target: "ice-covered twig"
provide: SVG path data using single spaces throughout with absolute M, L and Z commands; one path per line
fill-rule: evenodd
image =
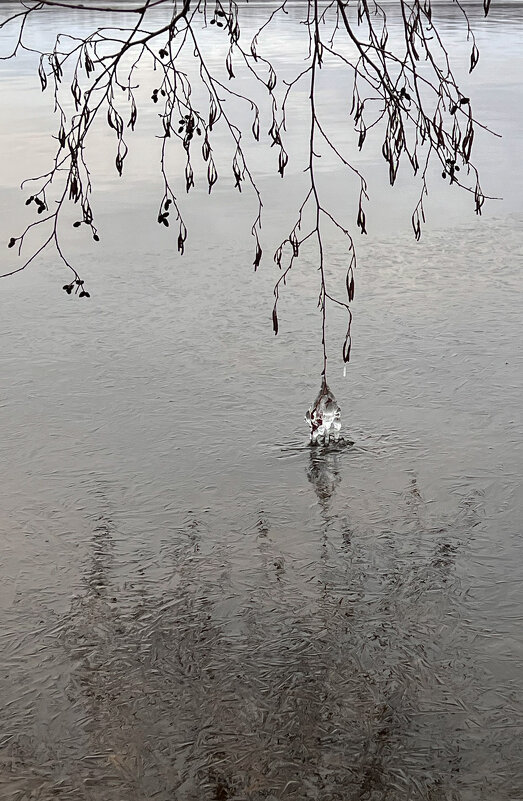
M 313 404 L 306 414 L 305 418 L 310 427 L 310 438 L 311 444 L 328 444 L 330 440 L 338 441 L 340 436 L 341 422 L 341 409 L 332 392 L 324 379 L 319 392 Z

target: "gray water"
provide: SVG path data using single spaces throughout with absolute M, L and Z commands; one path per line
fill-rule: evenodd
M 152 114 L 137 132 L 124 183 L 110 172 L 112 139 L 100 132 L 99 179 L 95 200 L 102 240 L 96 250 L 88 239 L 66 234 L 69 252 L 89 283 L 92 299 L 82 303 L 62 293 L 63 271 L 51 257 L 0 285 L 0 487 L 0 797 L 5 801 L 64 799 L 95 801 L 313 799 L 320 801 L 519 801 L 523 798 L 522 471 L 521 265 L 523 260 L 521 139 L 523 6 L 494 4 L 490 21 L 473 14 L 483 56 L 470 86 L 481 117 L 505 138 L 481 137 L 477 147 L 486 192 L 504 196 L 476 220 L 469 200 L 437 180 L 432 188 L 429 224 L 419 244 L 408 229 L 413 195 L 406 180 L 394 195 L 385 188 L 384 166 L 366 155 L 375 195 L 368 211 L 369 239 L 359 243 L 353 359 L 344 379 L 340 353 L 345 319 L 331 319 L 329 382 L 341 406 L 345 445 L 309 449 L 303 415 L 319 388 L 321 367 L 315 255 L 306 253 L 282 299 L 279 337 L 270 328 L 272 288 L 277 273 L 269 258 L 254 276 L 248 225 L 252 209 L 223 184 L 209 201 L 202 186 L 188 203 L 189 239 L 183 260 L 176 255 L 174 240 L 154 222 L 160 188 L 150 141 Z M 17 232 L 25 213 L 18 183 L 38 171 L 51 151 L 49 99 L 37 87 L 33 63 L 3 64 L 0 133 L 0 188 L 2 241 Z M 285 186 L 263 169 L 260 180 L 268 208 L 264 235 L 274 247 L 286 232 L 279 218 L 298 199 L 300 166 L 293 163 Z M 289 15 L 270 44 L 292 60 L 295 18 Z M 442 25 L 451 49 L 464 40 L 452 6 L 442 6 Z M 43 18 L 38 37 L 73 22 L 58 9 Z M 333 240 L 328 268 L 342 283 L 343 252 Z M 334 190 L 344 182 L 333 166 L 324 168 Z M 10 251 L 2 250 L 2 271 L 12 264 Z

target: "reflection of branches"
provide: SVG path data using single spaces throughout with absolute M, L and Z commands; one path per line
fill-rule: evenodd
M 499 760 L 499 747 L 477 749 L 476 726 L 463 744 L 470 718 L 488 724 L 476 694 L 485 692 L 473 663 L 475 633 L 452 606 L 463 601 L 461 584 L 450 563 L 441 565 L 439 554 L 460 549 L 483 517 L 480 496 L 465 497 L 459 510 L 440 517 L 413 480 L 398 498 L 380 491 L 373 514 L 359 514 L 361 493 L 339 494 L 331 510 L 329 539 L 319 559 L 311 557 L 302 531 L 296 542 L 280 535 L 280 518 L 259 510 L 221 527 L 191 513 L 180 528 L 170 527 L 149 562 L 133 548 L 126 566 L 139 568 L 134 580 L 123 582 L 117 593 L 100 591 L 100 577 L 108 590 L 117 575 L 128 575 L 124 561 L 113 565 L 115 528 L 105 518 L 95 532 L 93 560 L 88 569 L 88 591 L 67 617 L 61 639 L 71 664 L 68 696 L 79 739 L 58 744 L 64 794 L 87 778 L 105 800 L 117 797 L 164 798 L 309 798 L 348 799 L 463 798 L 455 792 L 462 756 Z M 47 775 L 41 751 L 35 746 L 19 769 Z M 349 513 L 355 526 L 350 547 L 344 546 L 339 512 Z M 338 469 L 335 452 L 327 450 L 324 462 L 334 474 Z M 285 571 L 278 565 L 288 553 Z
M 52 246 L 74 277 L 63 289 L 88 298 L 83 281 L 61 246 L 65 207 L 79 209 L 73 227 L 87 227 L 95 243 L 100 239 L 91 202 L 92 190 L 91 175 L 85 153 L 96 120 L 103 116 L 116 137 L 115 168 L 122 176 L 129 145 L 128 136 L 135 128 L 139 111 L 137 68 L 146 64 L 159 76 L 150 98 L 159 110 L 163 191 L 157 214 L 158 224 L 168 228 L 175 222 L 178 251 L 183 254 L 188 233 L 179 199 L 180 188 L 167 167 L 168 154 L 181 150 L 184 157 L 183 186 L 190 193 L 201 154 L 209 193 L 219 178 L 215 155 L 217 130 L 225 132 L 231 147 L 231 170 L 237 190 L 249 186 L 258 206 L 250 229 L 254 240 L 254 269 L 261 264 L 262 199 L 255 176 L 248 163 L 245 148 L 248 134 L 259 142 L 261 114 L 269 113 L 268 142 L 278 153 L 278 172 L 283 178 L 289 158 L 284 142 L 291 96 L 304 81 L 308 81 L 307 186 L 290 231 L 277 248 L 273 258 L 282 273 L 274 288 L 273 329 L 278 332 L 278 296 L 305 243 L 315 244 L 319 277 L 318 303 L 322 326 L 323 377 L 327 367 L 326 318 L 328 305 L 334 303 L 347 311 L 348 325 L 343 348 L 343 361 L 351 359 L 351 302 L 354 295 L 355 245 L 351 231 L 367 232 L 365 204 L 370 200 L 365 177 L 328 130 L 322 105 L 321 69 L 327 64 L 349 72 L 352 85 L 352 101 L 349 114 L 357 135 L 357 149 L 362 150 L 370 131 L 380 132 L 382 155 L 387 164 L 390 184 L 394 186 L 402 157 L 406 158 L 414 175 L 419 174 L 421 190 L 411 218 L 416 240 L 421 236 L 430 165 L 438 162 L 444 179 L 474 194 L 476 212 L 480 214 L 485 199 L 471 155 L 477 120 L 473 117 L 470 99 L 461 91 L 452 73 L 449 56 L 433 18 L 431 0 L 397 0 L 401 33 L 398 42 L 390 42 L 386 10 L 376 3 L 331 0 L 321 6 L 317 0 L 306 0 L 302 6 L 307 49 L 306 63 L 288 80 L 282 80 L 274 63 L 263 54 L 263 38 L 274 23 L 288 12 L 286 0 L 270 8 L 247 48 L 239 36 L 249 10 L 232 0 L 147 0 L 132 10 L 106 4 L 85 5 L 52 0 L 36 0 L 0 23 L 0 29 L 14 28 L 13 45 L 6 58 L 16 58 L 23 50 L 39 56 L 38 74 L 43 91 L 51 87 L 58 123 L 56 156 L 48 171 L 21 184 L 32 186 L 27 201 L 38 217 L 8 243 L 25 260 L 4 276 L 26 269 L 43 252 Z M 37 50 L 27 42 L 28 25 L 39 12 L 54 8 L 127 16 L 122 26 L 98 26 L 85 36 L 69 32 L 58 34 L 50 50 Z M 317 164 L 324 148 L 358 180 L 356 225 L 340 220 L 323 197 L 318 183 Z M 348 244 L 345 297 L 340 299 L 330 287 L 325 248 L 325 230 L 331 227 L 342 233 Z M 465 8 L 457 1 L 471 46 L 470 72 L 480 56 Z M 226 100 L 247 105 L 252 121 L 250 133 L 236 118 Z M 212 66 L 206 54 L 217 45 L 222 49 L 226 79 Z M 234 81 L 238 70 L 251 81 L 251 89 L 240 91 Z M 157 14 L 162 10 L 168 14 L 160 23 Z M 484 0 L 484 10 L 487 15 L 490 0 Z
M 327 512 L 330 499 L 337 485 L 341 479 L 339 467 L 339 446 L 333 445 L 330 447 L 326 447 L 311 448 L 307 473 L 307 477 L 313 486 L 319 502 L 323 510 Z

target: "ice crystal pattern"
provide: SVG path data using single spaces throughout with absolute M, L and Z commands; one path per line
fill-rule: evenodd
M 306 414 L 305 418 L 310 427 L 310 438 L 311 444 L 328 444 L 330 440 L 336 441 L 340 438 L 341 420 L 341 410 L 333 394 L 324 379 L 320 390 L 313 404 Z

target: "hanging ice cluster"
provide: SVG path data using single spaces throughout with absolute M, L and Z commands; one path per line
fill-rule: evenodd
M 305 418 L 309 425 L 311 430 L 310 435 L 310 440 L 312 444 L 328 444 L 330 440 L 336 441 L 340 438 L 341 420 L 341 410 L 333 394 L 324 379 L 320 390 L 313 404 L 306 414 Z

